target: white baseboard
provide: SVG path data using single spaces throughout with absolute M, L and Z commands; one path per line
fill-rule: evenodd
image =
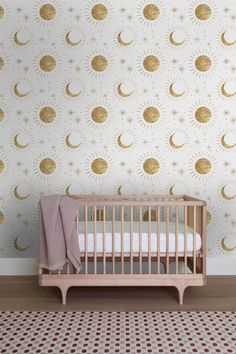
M 38 260 L 35 258 L 0 258 L 0 275 L 29 275 L 36 275 L 38 271 L 37 270 Z
M 37 275 L 37 268 L 38 260 L 35 258 L 0 258 L 0 275 Z M 236 275 L 236 257 L 217 257 L 213 258 L 207 258 L 207 275 Z

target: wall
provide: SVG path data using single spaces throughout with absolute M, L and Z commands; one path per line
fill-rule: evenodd
M 37 255 L 37 203 L 40 195 L 54 193 L 187 193 L 205 199 L 208 204 L 208 234 L 207 245 L 209 257 L 227 257 L 227 261 L 234 266 L 236 261 L 236 177 L 235 155 L 236 151 L 236 62 L 236 10 L 233 0 L 192 0 L 165 1 L 129 0 L 74 1 L 44 0 L 32 1 L 0 0 L 0 125 L 1 129 L 0 172 L 1 183 L 0 196 L 0 249 L 2 258 L 31 258 Z

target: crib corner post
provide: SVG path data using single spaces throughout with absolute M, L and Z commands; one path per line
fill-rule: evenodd
M 62 305 L 66 305 L 66 299 L 67 295 L 68 287 L 64 286 L 59 286 L 60 292 L 61 290 L 62 301 Z
M 179 301 L 179 305 L 183 305 L 183 302 L 184 292 L 186 288 L 187 287 L 183 285 L 180 285 L 176 286 L 176 287 L 178 291 Z

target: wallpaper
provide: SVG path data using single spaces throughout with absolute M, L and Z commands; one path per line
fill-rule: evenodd
M 208 205 L 207 221 L 208 225 L 207 244 L 208 256 L 229 256 L 235 263 L 236 249 L 236 29 L 236 9 L 234 0 L 56 0 L 0 0 L 0 251 L 2 257 L 34 257 L 37 253 L 37 206 L 40 195 L 59 193 L 75 194 L 84 193 L 151 193 L 168 194 L 185 193 L 205 199 Z

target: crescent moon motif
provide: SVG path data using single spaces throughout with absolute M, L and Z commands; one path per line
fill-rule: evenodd
M 133 93 L 133 91 L 132 91 L 129 93 L 124 93 L 121 88 L 122 83 L 121 82 L 118 86 L 117 91 L 120 96 L 124 97 L 128 97 L 132 95 Z
M 126 42 L 123 40 L 122 40 L 121 36 L 122 32 L 119 32 L 118 36 L 117 37 L 118 43 L 123 46 L 128 46 L 133 43 L 133 40 Z
M 170 33 L 169 38 L 170 43 L 175 46 L 179 46 L 183 44 L 185 41 L 186 40 L 184 40 L 180 42 L 178 42 L 173 39 L 173 35 L 174 31 Z
M 131 143 L 127 145 L 123 143 L 122 142 L 121 140 L 122 134 L 120 135 L 119 136 L 117 140 L 118 145 L 122 148 L 126 149 L 131 147 L 133 144 L 134 143 Z
M 70 84 L 69 82 L 66 86 L 66 94 L 69 96 L 75 98 L 73 97 L 78 97 L 81 93 L 82 92 L 74 93 L 71 92 L 69 86 L 70 88 Z
M 221 138 L 221 142 L 222 146 L 228 149 L 234 148 L 236 145 L 236 143 L 232 144 L 227 144 L 225 141 L 225 135 L 227 134 L 224 134 Z
M 169 139 L 169 143 L 171 146 L 172 147 L 176 149 L 179 149 L 183 147 L 185 143 L 183 143 L 179 145 L 174 143 L 173 139 L 174 135 L 175 134 L 172 134 Z
M 71 186 L 70 185 L 66 188 L 65 192 L 67 196 L 73 196 L 71 195 L 69 190 Z
M 30 41 L 31 40 L 24 41 L 26 42 L 21 41 L 18 39 L 18 35 L 19 31 L 17 31 L 14 35 L 14 40 L 15 44 L 19 46 L 23 46 L 27 45 Z
M 118 187 L 117 191 L 117 195 L 121 195 L 120 196 L 122 195 L 122 191 L 121 190 L 123 186 L 122 185 Z
M 225 187 L 227 186 L 223 186 L 221 190 L 221 197 L 222 195 L 223 199 L 228 200 L 232 200 L 236 198 L 236 194 L 232 196 L 228 196 L 225 192 Z
M 225 243 L 225 241 L 226 237 L 224 237 L 221 241 L 221 247 L 227 252 L 231 252 L 235 250 L 236 248 L 236 246 L 232 247 L 228 247 Z
M 184 95 L 185 91 L 184 91 L 181 93 L 176 93 L 173 88 L 174 82 L 170 85 L 169 90 L 170 94 L 174 97 L 180 97 Z
M 17 97 L 22 97 L 20 98 L 25 97 L 29 94 L 29 91 L 25 93 L 21 93 L 18 89 L 18 84 L 20 83 L 16 83 L 14 86 L 14 92 Z
M 169 194 L 172 195 L 174 195 L 174 190 L 173 192 L 174 186 L 175 185 L 172 185 L 169 190 Z
M 70 36 L 71 31 L 69 31 L 68 33 L 67 31 L 66 38 L 66 43 L 71 46 L 76 46 L 80 44 L 81 40 L 80 40 L 76 42 L 71 41 Z
M 81 144 L 82 143 L 76 144 L 72 144 L 69 140 L 71 134 L 67 135 L 65 140 L 66 142 L 66 144 L 69 148 L 74 149 L 78 148 Z
M 30 194 L 25 195 L 25 196 L 19 194 L 18 189 L 19 186 L 16 186 L 14 189 L 14 195 L 17 199 L 22 201 L 27 199 L 30 195 Z
M 227 46 L 231 46 L 235 44 L 236 44 L 236 40 L 232 42 L 230 42 L 225 39 L 225 35 L 226 31 L 222 33 L 221 38 L 222 43 Z
M 23 247 L 19 246 L 18 242 L 18 238 L 20 237 L 16 237 L 14 240 L 14 246 L 16 250 L 22 252 L 22 251 L 26 251 L 29 247 L 29 245 L 25 247 Z
M 221 87 L 221 91 L 222 95 L 224 95 L 226 97 L 233 97 L 235 94 L 236 96 L 236 92 L 232 93 L 231 94 L 226 92 L 225 88 L 225 84 L 227 83 L 224 83 Z
M 15 134 L 14 140 L 14 144 L 17 148 L 22 149 L 26 148 L 29 144 L 30 143 L 28 143 L 24 145 L 23 145 L 18 142 L 18 138 L 19 134 L 17 134 L 16 136 Z

